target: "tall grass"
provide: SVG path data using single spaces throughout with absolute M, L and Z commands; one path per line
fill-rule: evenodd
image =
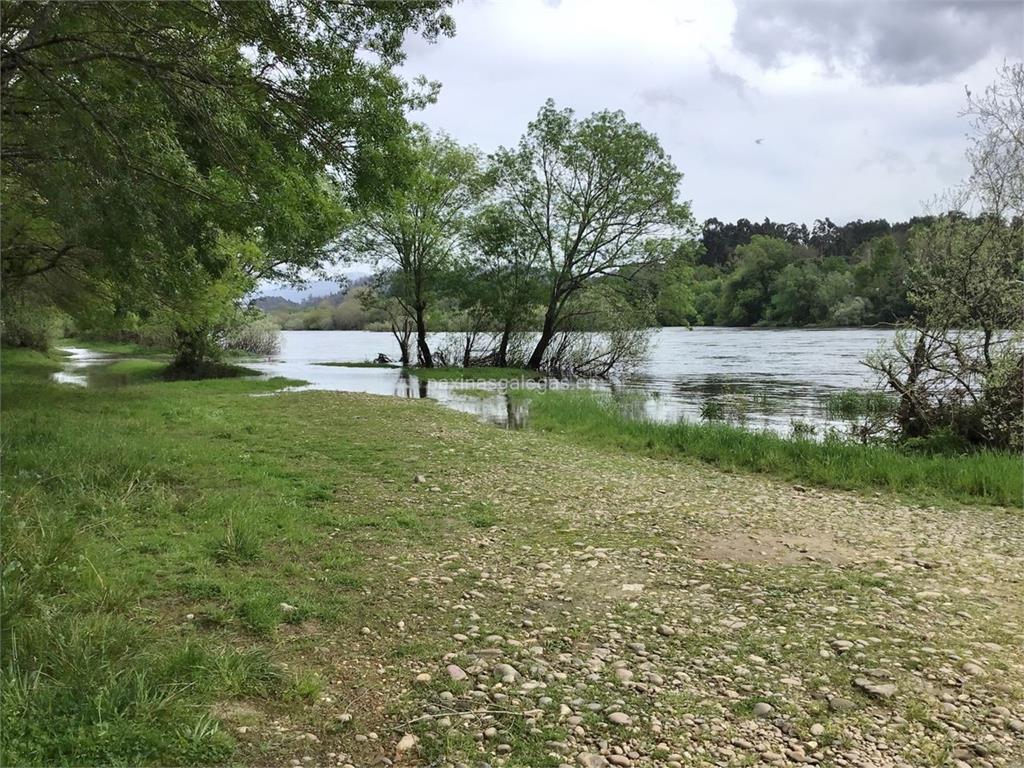
M 608 395 L 589 392 L 548 392 L 523 395 L 531 398 L 529 423 L 536 428 L 567 433 L 601 445 L 663 457 L 686 456 L 731 469 L 773 474 L 787 479 L 843 489 L 891 491 L 929 501 L 977 503 L 1019 507 L 1024 506 L 1024 465 L 1021 457 L 1006 453 L 983 451 L 960 455 L 929 455 L 907 451 L 894 446 L 852 444 L 834 440 L 822 442 L 784 438 L 770 433 L 752 432 L 724 424 L 658 423 L 638 417 L 635 403 L 627 403 Z
M 3 488 L 0 504 L 0 765 L 177 765 L 225 763 L 233 753 L 233 740 L 209 714 L 210 705 L 228 696 L 264 696 L 284 690 L 282 672 L 262 652 L 225 646 L 216 638 L 196 639 L 156 620 L 149 601 L 145 611 L 136 591 L 146 572 L 124 566 L 124 555 L 136 550 L 142 563 L 157 551 L 189 546 L 191 537 L 158 532 L 171 520 L 185 520 L 185 508 L 172 492 L 179 482 L 157 436 L 164 427 L 193 414 L 170 401 L 161 401 L 147 422 L 139 409 L 142 387 L 81 389 L 50 383 L 47 376 L 61 366 L 54 358 L 35 351 L 4 349 L 3 354 Z M 209 533 L 230 564 L 258 558 L 260 545 L 250 519 L 236 514 L 225 518 L 222 531 Z M 124 361 L 113 375 L 124 375 L 130 383 L 155 382 L 163 362 Z M 103 427 L 120 412 L 130 431 L 120 437 Z M 233 381 L 155 386 L 226 390 Z M 216 525 L 211 504 L 210 526 Z

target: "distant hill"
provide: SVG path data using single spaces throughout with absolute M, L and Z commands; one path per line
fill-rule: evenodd
M 300 308 L 300 304 L 280 296 L 261 296 L 252 300 L 251 304 L 266 313 L 270 313 L 283 310 L 291 310 Z
M 256 292 L 257 300 L 265 298 L 278 298 L 296 304 L 302 303 L 312 298 L 319 298 L 343 290 L 348 282 L 345 278 L 335 280 L 313 281 L 299 286 L 295 286 L 267 283 L 260 285 Z

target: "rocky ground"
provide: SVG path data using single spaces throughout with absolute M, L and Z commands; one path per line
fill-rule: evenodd
M 867 496 L 811 489 L 760 477 L 724 473 L 702 464 L 655 460 L 577 446 L 561 437 L 530 432 L 506 433 L 430 407 L 395 406 L 410 452 L 399 477 L 381 471 L 374 503 L 441 515 L 458 513 L 474 523 L 447 536 L 397 536 L 394 546 L 382 547 L 364 597 L 371 617 L 357 633 L 309 624 L 283 627 L 281 641 L 327 681 L 318 701 L 300 711 L 232 710 L 221 714 L 252 752 L 294 765 L 623 766 L 1023 766 L 1024 760 L 1024 518 L 1019 510 L 920 507 L 883 495 Z M 339 491 L 338 506 L 364 503 Z

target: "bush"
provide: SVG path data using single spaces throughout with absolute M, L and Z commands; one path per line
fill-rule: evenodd
M 280 350 L 280 331 L 276 324 L 268 317 L 262 315 L 250 320 L 228 334 L 225 340 L 225 349 L 232 351 L 238 351 L 260 356 L 267 357 L 277 354 Z
M 6 299 L 3 303 L 2 312 L 0 316 L 0 336 L 4 345 L 29 348 L 46 352 L 61 335 L 63 328 L 63 319 L 57 311 L 45 306 L 30 306 L 23 302 Z

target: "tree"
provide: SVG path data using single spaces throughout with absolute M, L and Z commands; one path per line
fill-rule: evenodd
M 534 370 L 542 367 L 554 336 L 567 326 L 572 298 L 597 277 L 629 278 L 645 265 L 665 255 L 663 249 L 648 246 L 654 241 L 676 239 L 691 222 L 688 205 L 678 200 L 678 185 L 682 177 L 653 134 L 626 120 L 622 112 L 599 112 L 578 121 L 571 109 L 560 110 L 548 99 L 515 148 L 502 148 L 490 158 L 498 203 L 508 207 L 522 231 L 530 235 L 541 254 L 545 293 L 545 309 L 540 333 L 527 365 Z
M 453 30 L 443 2 L 338 4 L 329 0 L 309 0 L 300 5 L 262 0 L 242 3 L 198 1 L 168 3 L 6 3 L 0 21 L 0 80 L 3 90 L 2 194 L 5 218 L 0 262 L 5 295 L 31 289 L 73 312 L 82 292 L 102 298 L 110 315 L 149 310 L 157 303 L 184 309 L 205 302 L 217 283 L 241 290 L 259 278 L 289 278 L 320 263 L 349 206 L 376 193 L 392 173 L 398 141 L 405 132 L 404 110 L 432 97 L 433 88 L 410 90 L 391 71 L 402 59 L 402 36 L 417 29 L 430 40 Z M 249 244 L 230 257 L 224 247 L 244 241 Z M 185 332 L 196 318 L 182 318 Z
M 771 298 L 771 291 L 777 277 L 793 256 L 793 247 L 784 241 L 757 235 L 746 245 L 736 248 L 736 269 L 725 279 L 717 310 L 717 320 L 725 325 L 746 326 L 753 325 L 764 317 Z
M 686 244 L 669 257 L 665 266 L 658 277 L 659 287 L 655 298 L 656 316 L 659 324 L 665 326 L 689 326 L 699 321 L 700 317 L 697 309 L 695 292 L 696 276 L 694 265 L 695 249 L 690 244 Z
M 1024 307 L 1024 234 L 1022 182 L 1024 151 L 1024 64 L 1002 67 L 999 81 L 978 98 L 969 94 L 966 114 L 972 116 L 973 135 L 967 154 L 973 168 L 970 178 L 949 198 L 962 207 L 915 229 L 910 239 L 910 300 L 914 307 L 912 322 L 898 336 L 893 348 L 875 355 L 867 362 L 901 398 L 895 419 L 903 438 L 925 437 L 945 429 L 964 441 L 1020 450 L 1024 445 Z M 981 215 L 971 218 L 965 212 L 969 206 L 981 207 Z
M 491 204 L 480 209 L 472 219 L 468 237 L 470 260 L 462 280 L 460 293 L 464 308 L 475 306 L 483 307 L 490 320 L 497 337 L 493 352 L 493 364 L 502 368 L 510 365 L 509 351 L 513 336 L 528 329 L 533 319 L 533 306 L 543 300 L 541 281 L 538 271 L 542 254 L 539 240 L 528 230 L 520 228 L 517 218 L 506 208 Z
M 433 367 L 434 361 L 427 339 L 427 311 L 436 294 L 439 282 L 451 264 L 479 186 L 479 168 L 476 154 L 443 135 L 433 136 L 424 128 L 415 128 L 409 137 L 407 146 L 408 170 L 398 183 L 367 210 L 347 237 L 351 255 L 370 259 L 390 273 L 392 286 L 391 293 L 415 324 L 418 361 L 424 367 Z
M 858 253 L 860 260 L 853 270 L 856 293 L 870 302 L 871 312 L 876 321 L 891 323 L 909 316 L 910 308 L 907 299 L 907 275 L 908 267 L 906 255 L 901 251 L 894 236 L 886 235 L 863 244 Z

